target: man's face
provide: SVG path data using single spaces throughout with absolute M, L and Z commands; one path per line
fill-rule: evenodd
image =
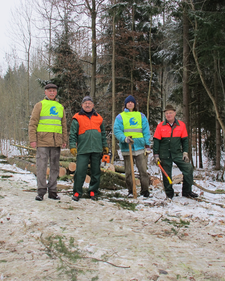
M 54 100 L 55 100 L 56 94 L 57 96 L 57 89 L 53 88 L 50 88 L 45 90 L 45 95 L 49 98 L 47 99 Z
M 135 104 L 132 102 L 128 102 L 126 105 L 126 107 L 129 111 L 133 111 Z
M 91 112 L 94 107 L 94 103 L 90 101 L 84 101 L 86 102 L 82 103 L 82 107 L 84 111 L 89 112 Z
M 165 112 L 165 116 L 167 120 L 169 123 L 173 123 L 175 120 L 176 112 L 172 110 L 169 110 Z

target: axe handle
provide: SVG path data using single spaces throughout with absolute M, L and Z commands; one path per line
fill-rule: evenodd
M 160 168 L 163 173 L 167 178 L 170 184 L 172 184 L 172 180 L 170 178 L 161 165 L 159 161 L 158 160 L 157 164 Z
M 132 145 L 133 144 L 129 143 L 129 153 L 130 157 L 131 171 L 132 175 L 133 191 L 133 195 L 134 199 L 137 199 L 137 195 L 136 186 L 134 172 L 133 158 L 132 153 Z

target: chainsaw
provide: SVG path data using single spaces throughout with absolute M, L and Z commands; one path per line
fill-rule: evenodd
M 104 167 L 110 165 L 111 156 L 110 152 L 109 154 L 103 154 L 101 162 L 102 162 L 102 165 L 100 165 Z

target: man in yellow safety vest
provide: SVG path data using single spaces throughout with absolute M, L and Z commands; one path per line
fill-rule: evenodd
M 150 152 L 150 132 L 148 120 L 144 114 L 138 111 L 137 111 L 135 98 L 131 94 L 125 99 L 124 106 L 124 111 L 117 116 L 114 123 L 114 133 L 115 137 L 119 140 L 120 149 L 124 158 L 125 174 L 126 178 L 126 185 L 128 189 L 128 196 L 132 196 L 133 192 L 132 187 L 133 187 L 131 170 L 131 166 L 129 152 L 129 143 L 132 143 L 132 155 L 135 161 L 140 175 L 141 189 L 141 194 L 145 197 L 149 197 L 149 176 L 147 172 L 147 159 Z
M 64 108 L 56 99 L 57 91 L 58 87 L 54 84 L 47 84 L 45 87 L 45 98 L 34 106 L 29 124 L 29 137 L 31 148 L 37 148 L 36 156 L 37 176 L 37 187 L 38 185 L 36 200 L 41 201 L 48 190 L 48 198 L 58 200 L 61 198 L 57 194 L 57 178 L 59 174 L 59 165 L 60 149 L 66 147 L 67 137 L 67 129 L 66 118 Z M 48 159 L 50 164 L 50 173 L 48 183 L 46 181 L 46 174 Z

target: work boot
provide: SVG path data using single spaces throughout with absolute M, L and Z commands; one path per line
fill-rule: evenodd
M 133 198 L 133 192 L 129 190 L 128 193 L 127 197 L 129 198 Z
M 43 196 L 41 195 L 37 195 L 35 198 L 35 200 L 39 201 L 43 201 Z
M 141 191 L 140 195 L 142 195 L 147 198 L 147 196 L 148 198 L 150 194 L 148 190 L 144 190 L 146 191 Z
M 56 194 L 58 193 L 50 193 L 48 197 L 49 198 L 55 200 L 60 200 L 60 197 Z
M 73 195 L 72 200 L 77 201 L 79 201 L 80 198 L 79 193 L 78 194 L 77 192 Z
M 90 197 L 92 201 L 93 199 L 95 202 L 96 198 L 95 194 L 92 190 L 90 193 Z
M 198 196 L 199 195 L 195 193 L 191 191 L 192 192 L 186 193 L 187 192 L 182 192 L 182 196 L 184 197 L 191 198 L 197 198 Z
M 174 196 L 175 195 L 170 194 L 166 194 L 166 198 L 170 199 L 171 201 Z

